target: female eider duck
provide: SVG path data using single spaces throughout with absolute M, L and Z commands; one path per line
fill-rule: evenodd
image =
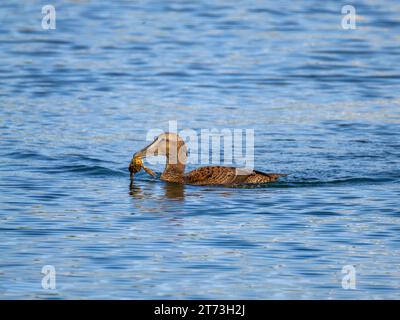
M 185 165 L 187 157 L 187 149 L 184 141 L 176 133 L 162 133 L 148 146 L 134 154 L 129 166 L 129 170 L 132 176 L 143 167 L 149 174 L 156 176 L 153 172 L 144 166 L 140 159 L 152 156 L 166 156 L 166 165 L 160 179 L 169 182 L 181 184 L 200 185 L 227 185 L 250 184 L 258 184 L 272 182 L 276 181 L 281 176 L 286 176 L 286 174 L 272 173 L 265 173 L 254 170 L 245 170 L 232 167 L 216 166 L 209 166 L 201 167 L 185 174 Z

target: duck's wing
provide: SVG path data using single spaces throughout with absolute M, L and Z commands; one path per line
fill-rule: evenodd
M 261 183 L 272 182 L 276 180 L 279 176 L 284 176 L 284 174 L 265 173 L 258 171 L 253 170 L 245 171 L 231 167 L 215 166 L 208 166 L 204 167 L 201 167 L 190 172 L 185 175 L 185 183 L 189 184 L 198 185 L 211 185 L 215 184 L 224 185 L 228 185 L 252 183 Z

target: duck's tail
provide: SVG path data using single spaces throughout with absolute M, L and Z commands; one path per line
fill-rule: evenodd
M 265 173 L 260 171 L 254 170 L 254 174 L 250 175 L 246 180 L 246 183 L 263 183 L 272 182 L 276 181 L 279 177 L 287 176 L 289 174 L 275 173 Z

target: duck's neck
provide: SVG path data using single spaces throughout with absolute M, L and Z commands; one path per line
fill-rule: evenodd
M 166 165 L 164 171 L 161 176 L 160 178 L 163 180 L 170 182 L 177 183 L 184 183 L 184 177 L 186 157 L 186 148 L 184 144 L 179 150 L 178 154 L 182 155 L 179 157 L 175 157 L 177 156 L 172 157 L 169 155 L 166 156 Z

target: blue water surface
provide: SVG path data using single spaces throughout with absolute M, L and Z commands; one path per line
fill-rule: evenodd
M 358 10 L 356 30 L 342 29 L 342 1 L 64 1 L 50 1 L 56 8 L 56 30 L 42 30 L 42 6 L 49 1 L 1 1 L 0 9 L 0 299 L 157 299 L 213 299 L 399 299 L 400 292 L 400 3 L 396 0 L 356 0 L 350 3 Z M 131 188 L 127 167 L 133 153 L 146 145 L 146 133 L 153 128 L 168 129 L 168 120 L 176 120 L 180 129 L 255 129 L 255 165 L 258 170 L 289 173 L 278 183 L 258 188 L 182 187 L 164 183 L 139 172 Z M 56 289 L 42 289 L 42 268 L 46 265 L 55 266 Z M 356 289 L 344 290 L 342 267 L 351 265 L 356 269 Z

